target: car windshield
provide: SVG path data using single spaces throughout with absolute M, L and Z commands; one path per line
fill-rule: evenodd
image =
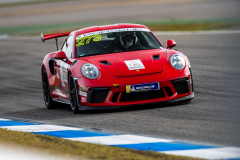
M 133 29 L 129 28 L 131 29 L 124 29 L 114 30 L 95 32 L 90 33 L 77 36 L 76 39 L 76 43 L 75 56 L 76 58 L 81 57 L 95 55 L 104 54 L 115 53 L 133 51 L 144 50 L 155 49 L 159 49 L 164 48 L 148 29 Z

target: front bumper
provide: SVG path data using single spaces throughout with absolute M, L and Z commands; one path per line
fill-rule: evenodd
M 118 106 L 107 106 L 95 107 L 87 106 L 83 106 L 79 104 L 78 103 L 79 109 L 80 110 L 102 110 L 106 109 L 104 110 L 111 109 L 118 109 L 126 107 L 131 107 L 140 105 L 155 104 L 164 103 L 162 104 L 172 103 L 185 101 L 190 100 L 193 98 L 194 98 L 194 92 L 192 92 L 191 95 L 175 99 L 166 101 L 152 102 L 148 103 L 144 103 L 132 105 Z
M 77 93 L 79 110 L 90 110 L 111 109 L 115 109 L 132 106 L 159 103 L 170 103 L 184 101 L 192 99 L 194 96 L 192 81 L 190 76 L 188 77 L 182 78 L 174 80 L 164 81 L 166 82 L 159 82 L 162 89 L 155 91 L 143 92 L 133 93 L 135 94 L 130 93 L 126 93 L 126 89 L 125 86 L 116 88 L 117 87 L 105 88 L 87 88 L 87 97 L 78 95 L 81 90 L 78 89 L 77 81 L 75 81 Z M 82 103 L 82 97 L 86 99 Z

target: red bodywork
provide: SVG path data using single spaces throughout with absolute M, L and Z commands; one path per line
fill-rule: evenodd
M 61 64 L 65 62 L 65 68 L 68 77 L 70 72 L 72 74 L 75 80 L 78 92 L 86 90 L 87 96 L 78 95 L 78 99 L 79 109 L 94 109 L 117 108 L 125 106 L 158 102 L 173 102 L 177 101 L 188 100 L 194 97 L 191 75 L 190 63 L 187 57 L 182 53 L 172 49 L 162 48 L 164 49 L 159 49 L 136 51 L 98 55 L 78 58 L 73 55 L 72 58 L 68 58 L 68 61 L 54 58 L 54 57 L 59 51 L 47 54 L 43 60 L 42 67 L 45 67 L 47 72 L 52 99 L 59 102 L 65 103 L 69 103 L 69 91 L 68 82 L 62 85 L 60 71 Z M 96 26 L 82 29 L 69 33 L 64 33 L 42 36 L 42 41 L 69 35 L 70 34 L 74 36 L 73 41 L 73 46 L 75 46 L 75 40 L 78 35 L 97 31 L 124 28 L 148 28 L 142 25 L 134 24 L 114 24 L 116 25 Z M 126 93 L 126 85 L 151 83 L 154 82 L 159 82 L 161 88 L 158 94 L 162 95 L 156 98 L 152 92 L 153 98 L 143 95 L 146 94 L 151 95 L 147 92 L 134 95 L 131 93 Z M 100 74 L 97 79 L 89 79 L 83 76 L 81 72 L 81 66 L 86 63 L 91 63 L 98 67 Z M 178 70 L 172 67 L 169 60 L 172 54 L 178 54 L 184 57 L 186 64 L 184 69 Z M 134 70 L 129 70 L 124 61 L 129 60 L 133 60 L 136 59 L 140 59 L 144 65 L 146 69 Z M 106 96 L 103 102 L 90 99 L 97 96 L 92 93 L 101 88 L 105 89 Z M 178 93 L 174 84 L 178 84 L 180 82 L 188 85 L 188 91 L 184 93 Z M 113 65 L 104 65 L 98 61 L 108 61 Z M 160 59 L 156 60 L 152 58 L 155 55 L 160 55 Z M 174 41 L 172 40 L 168 42 L 174 45 Z M 73 53 L 75 52 L 75 47 L 73 47 Z

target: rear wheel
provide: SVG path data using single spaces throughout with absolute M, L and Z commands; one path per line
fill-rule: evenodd
M 45 68 L 43 68 L 42 73 L 42 81 L 43 95 L 45 104 L 48 109 L 53 109 L 55 107 L 55 103 L 52 99 L 51 97 L 49 83 L 47 73 Z
M 69 79 L 69 92 L 70 102 L 70 106 L 74 114 L 75 112 L 75 114 L 78 113 L 78 109 L 77 98 L 77 92 L 75 88 L 74 79 L 71 73 L 70 72 Z

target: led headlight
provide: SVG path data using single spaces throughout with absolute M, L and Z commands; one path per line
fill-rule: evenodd
M 81 72 L 86 78 L 90 79 L 94 79 L 98 78 L 99 74 L 99 72 L 98 68 L 94 65 L 90 63 L 86 63 L 84 64 L 83 64 L 81 68 Z
M 177 54 L 173 54 L 170 58 L 170 62 L 172 66 L 173 67 L 178 70 L 180 70 L 184 68 L 185 66 L 185 61 L 183 57 L 181 55 Z

